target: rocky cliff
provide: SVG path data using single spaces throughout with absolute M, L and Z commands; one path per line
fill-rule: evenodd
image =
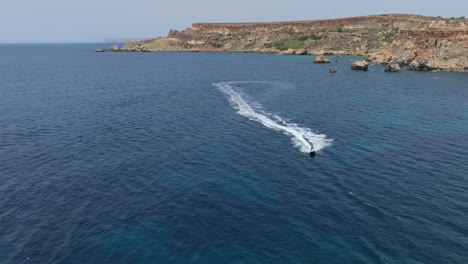
M 137 42 L 129 42 L 120 50 L 127 51 L 227 51 L 260 52 L 303 55 L 310 54 L 359 55 L 366 56 L 367 61 L 373 63 L 396 63 L 414 70 L 429 70 L 434 69 L 460 71 L 468 71 L 468 19 L 463 18 L 454 18 L 428 17 L 413 15 L 377 15 L 371 16 L 324 20 L 266 23 L 194 23 L 192 27 L 181 31 L 171 30 L 168 36 Z

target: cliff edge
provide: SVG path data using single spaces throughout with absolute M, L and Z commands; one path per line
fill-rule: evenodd
M 468 71 L 468 20 L 463 17 L 456 18 L 429 17 L 414 15 L 376 15 L 369 16 L 322 20 L 285 22 L 255 23 L 196 23 L 190 28 L 181 31 L 171 30 L 168 36 L 136 42 L 129 42 L 119 50 L 124 51 L 204 51 L 208 52 L 225 51 L 257 52 L 301 55 L 312 54 L 358 55 L 364 56 L 368 62 L 379 64 L 396 63 L 414 70 L 435 70 Z

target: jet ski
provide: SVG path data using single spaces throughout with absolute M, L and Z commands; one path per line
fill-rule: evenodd
M 311 143 L 311 148 L 309 154 L 309 156 L 314 157 L 315 157 L 316 153 L 316 151 L 315 151 L 313 146 Z

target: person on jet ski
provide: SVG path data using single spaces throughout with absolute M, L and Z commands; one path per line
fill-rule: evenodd
M 316 152 L 315 152 L 313 144 L 311 142 L 311 146 L 309 155 L 311 156 L 315 156 Z

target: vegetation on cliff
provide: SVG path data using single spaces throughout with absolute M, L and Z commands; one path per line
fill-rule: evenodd
M 468 70 L 468 19 L 463 18 L 454 18 L 428 17 L 412 15 L 378 15 L 371 16 L 324 20 L 269 23 L 195 23 L 192 27 L 181 31 L 171 30 L 167 37 L 127 43 L 121 50 L 128 51 L 233 51 L 293 54 L 325 54 L 348 55 L 365 55 L 368 62 L 375 63 L 395 63 L 417 70 L 423 70 L 436 69 L 461 71 Z

